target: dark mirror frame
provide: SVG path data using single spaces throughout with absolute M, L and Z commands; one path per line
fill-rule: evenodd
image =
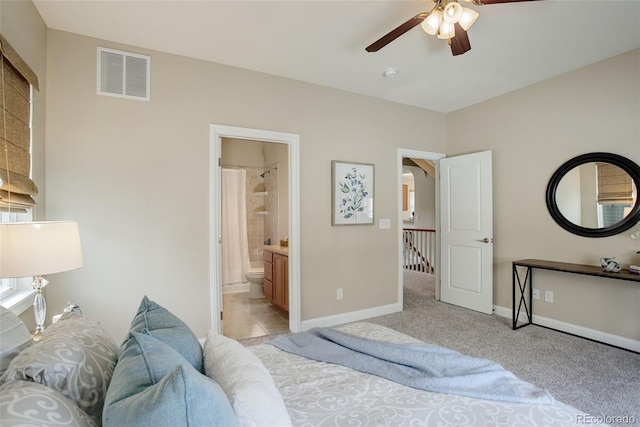
M 640 167 L 634 162 L 622 156 L 610 153 L 597 152 L 581 155 L 571 159 L 560 166 L 552 176 L 548 184 L 546 192 L 546 202 L 549 212 L 556 223 L 566 230 L 577 235 L 594 238 L 606 237 L 618 234 L 631 228 L 640 221 L 640 197 L 636 197 L 636 202 L 631 211 L 624 219 L 613 225 L 601 228 L 588 228 L 577 225 L 565 218 L 558 208 L 556 198 L 556 191 L 560 182 L 565 175 L 574 168 L 583 164 L 591 162 L 606 162 L 619 167 L 627 172 L 630 176 L 635 184 L 636 188 L 640 190 Z

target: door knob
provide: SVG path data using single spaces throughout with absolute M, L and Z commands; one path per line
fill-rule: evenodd
M 477 241 L 484 243 L 488 243 L 493 242 L 493 239 L 490 239 L 485 237 L 484 239 L 478 240 Z

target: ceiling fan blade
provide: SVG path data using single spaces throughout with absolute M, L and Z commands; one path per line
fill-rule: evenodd
M 473 4 L 480 5 L 500 4 L 505 3 L 521 2 L 528 1 L 541 1 L 539 0 L 473 0 Z
M 419 24 L 428 16 L 430 12 L 424 12 L 415 16 L 399 26 L 364 49 L 368 52 L 377 52 L 377 51 Z
M 471 49 L 471 47 L 468 36 L 467 32 L 461 27 L 459 23 L 455 23 L 455 36 L 449 40 L 452 53 L 454 56 L 463 54 Z

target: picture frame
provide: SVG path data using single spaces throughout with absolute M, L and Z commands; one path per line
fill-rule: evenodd
M 332 226 L 349 225 L 373 225 L 375 217 L 374 207 L 375 173 L 374 164 L 333 160 L 331 167 Z

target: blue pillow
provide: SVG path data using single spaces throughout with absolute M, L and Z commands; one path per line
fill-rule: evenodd
M 218 384 L 197 371 L 178 353 L 168 345 L 146 334 L 132 332 L 131 337 L 125 344 L 115 369 L 112 380 L 106 395 L 102 421 L 104 427 L 115 426 L 173 426 L 188 425 L 233 426 L 237 424 L 234 412 L 225 394 Z
M 142 300 L 130 327 L 130 332 L 145 333 L 154 337 L 167 344 L 182 355 L 195 369 L 202 373 L 204 372 L 202 347 L 198 339 L 188 326 L 180 319 L 165 308 L 150 300 L 145 296 Z M 123 348 L 127 342 L 126 339 Z M 130 334 L 127 339 L 131 338 Z

